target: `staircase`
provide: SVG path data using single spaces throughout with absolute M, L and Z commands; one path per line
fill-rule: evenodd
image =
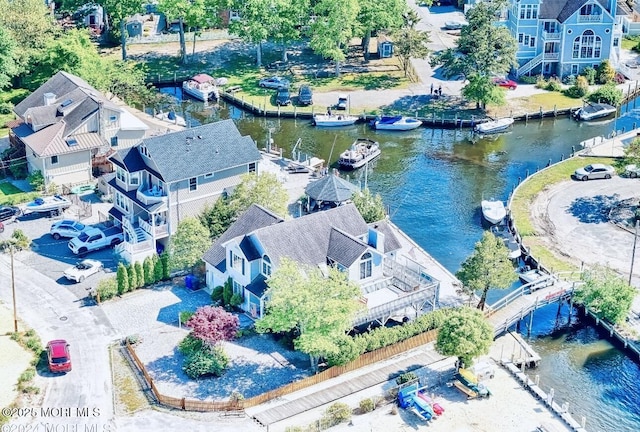
M 147 239 L 147 235 L 145 231 L 141 228 L 139 226 L 135 226 L 134 230 L 135 236 L 135 243 L 143 242 Z
M 519 77 L 526 74 L 542 63 L 544 57 L 544 53 L 541 53 L 528 62 L 521 66 L 517 71 L 517 76 Z

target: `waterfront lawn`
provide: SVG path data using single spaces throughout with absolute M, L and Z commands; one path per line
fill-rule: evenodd
M 539 112 L 542 108 L 542 111 L 551 111 L 555 108 L 559 110 L 570 108 L 576 108 L 582 106 L 582 100 L 571 98 L 559 92 L 545 92 L 523 97 L 511 99 L 507 99 L 507 104 L 501 107 L 490 107 L 488 113 L 493 117 L 501 117 Z
M 572 181 L 571 176 L 576 169 L 591 163 L 598 163 L 611 164 L 615 161 L 610 158 L 591 158 L 574 157 L 550 167 L 532 176 L 521 185 L 514 194 L 510 206 L 512 217 L 524 244 L 531 249 L 531 255 L 542 261 L 546 267 L 558 271 L 573 271 L 577 269 L 569 262 L 560 259 L 554 255 L 536 240 L 537 233 L 530 217 L 530 208 L 536 196 L 550 186 L 563 181 Z
M 626 36 L 622 39 L 621 44 L 621 48 L 624 50 L 633 50 L 640 42 L 640 36 L 636 35 L 632 36 Z

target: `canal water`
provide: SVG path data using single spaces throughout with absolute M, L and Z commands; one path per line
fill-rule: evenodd
M 339 155 L 359 136 L 378 140 L 383 155 L 367 169 L 350 174 L 352 179 L 380 194 L 389 208 L 391 219 L 448 269 L 455 273 L 483 234 L 479 204 L 483 198 L 507 199 L 515 186 L 526 177 L 549 164 L 570 156 L 582 141 L 600 135 L 608 135 L 614 130 L 631 130 L 637 121 L 640 126 L 640 109 L 631 104 L 623 108 L 620 118 L 581 124 L 565 117 L 518 124 L 508 133 L 486 138 L 475 137 L 467 130 L 420 129 L 403 133 L 373 131 L 363 124 L 336 130 L 315 128 L 306 120 L 288 120 L 257 118 L 227 105 L 204 107 L 202 103 L 186 102 L 181 105 L 181 113 L 193 126 L 232 117 L 243 134 L 252 136 L 260 148 L 266 145 L 269 135 L 283 150 L 284 156 L 291 157 L 294 146 L 298 154 L 319 157 L 335 167 Z M 543 357 L 540 367 L 531 374 L 540 375 L 540 386 L 547 391 L 554 387 L 556 400 L 568 402 L 570 411 L 578 421 L 585 415 L 589 432 L 627 432 L 640 430 L 640 368 L 593 327 L 574 316 L 569 321 L 567 308 L 562 309 L 561 320 L 557 319 L 558 306 L 552 305 L 537 311 L 530 339 L 532 345 Z M 505 292 L 490 292 L 489 303 L 501 297 Z M 163 89 L 180 97 L 179 89 Z

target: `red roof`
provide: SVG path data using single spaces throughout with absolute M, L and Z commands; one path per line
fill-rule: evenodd
M 195 81 L 200 84 L 207 82 L 213 81 L 215 79 L 214 78 L 207 74 L 198 74 L 193 77 L 192 80 Z

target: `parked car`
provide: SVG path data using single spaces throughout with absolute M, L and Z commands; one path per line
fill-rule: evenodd
M 269 88 L 278 89 L 282 87 L 289 87 L 290 83 L 287 79 L 277 76 L 271 76 L 273 77 L 264 78 L 259 81 L 259 86 L 263 88 Z
M 71 239 L 68 243 L 69 249 L 76 255 L 84 255 L 87 253 L 109 247 L 113 247 L 124 241 L 124 237 L 122 229 L 120 226 L 112 226 L 108 227 L 104 226 L 99 227 L 97 226 L 85 230 L 79 235 Z
M 49 369 L 52 372 L 68 372 L 72 370 L 72 366 L 69 345 L 66 340 L 62 339 L 54 340 L 48 342 L 46 347 Z
M 447 30 L 460 30 L 461 28 L 469 24 L 467 22 L 455 20 L 451 20 L 453 21 L 446 21 L 444 27 Z
M 12 218 L 21 214 L 21 210 L 17 207 L 13 206 L 0 206 L 0 221 L 4 221 L 9 220 Z
M 312 105 L 313 103 L 313 93 L 309 85 L 303 85 L 299 88 L 298 95 L 298 104 L 301 105 Z
M 86 227 L 83 223 L 73 220 L 63 220 L 53 223 L 50 229 L 50 233 L 53 238 L 57 240 L 61 238 L 73 238 L 78 236 Z
M 73 281 L 77 283 L 82 283 L 85 279 L 102 270 L 104 266 L 100 261 L 87 259 L 81 261 L 76 265 L 65 270 L 63 274 L 68 280 Z
M 493 78 L 493 83 L 501 87 L 506 88 L 510 90 L 515 90 L 517 87 L 517 83 L 514 81 L 506 78 L 502 78 L 496 77 L 497 78 Z
M 625 166 L 625 173 L 628 177 L 633 178 L 635 178 L 640 177 L 640 167 L 635 164 L 630 164 Z
M 277 90 L 276 97 L 276 104 L 279 106 L 285 106 L 290 104 L 291 103 L 290 94 L 288 87 L 281 87 Z
M 335 107 L 339 110 L 346 110 L 348 106 L 348 96 L 345 94 L 340 94 L 338 97 L 338 101 Z
M 584 181 L 594 179 L 609 179 L 615 174 L 615 170 L 612 166 L 608 165 L 600 164 L 591 164 L 581 168 L 577 169 L 574 174 L 574 177 L 578 180 Z

